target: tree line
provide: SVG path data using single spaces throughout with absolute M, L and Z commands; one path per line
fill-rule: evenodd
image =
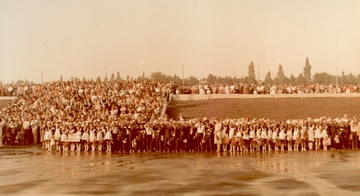
M 311 65 L 308 58 L 306 58 L 302 73 L 299 73 L 296 77 L 291 73 L 289 77 L 285 75 L 284 70 L 282 65 L 280 64 L 277 72 L 274 77 L 269 70 L 264 79 L 256 80 L 255 68 L 254 63 L 251 61 L 248 67 L 248 76 L 234 77 L 226 76 L 224 77 L 220 76 L 216 76 L 210 73 L 206 78 L 199 78 L 193 75 L 186 78 L 182 78 L 176 74 L 172 76 L 171 75 L 167 75 L 161 72 L 153 72 L 147 77 L 143 71 L 142 75 L 135 78 L 128 76 L 121 78 L 119 70 L 116 74 L 112 73 L 109 78 L 107 76 L 103 77 L 98 76 L 95 80 L 90 78 L 89 81 L 94 81 L 101 82 L 107 81 L 136 80 L 142 81 L 146 80 L 161 81 L 173 81 L 179 84 L 197 84 L 200 82 L 205 82 L 209 84 L 221 83 L 223 84 L 240 83 L 255 84 L 259 83 L 268 84 L 275 84 L 279 85 L 286 84 L 291 84 L 295 85 L 312 83 L 315 84 L 330 84 L 328 83 L 337 84 L 360 84 L 360 74 L 356 75 L 352 74 L 353 73 L 346 74 L 342 70 L 341 75 L 337 76 L 324 72 L 319 73 L 311 74 Z M 77 77 L 71 77 L 69 81 L 87 81 L 89 80 L 84 77 L 81 79 Z M 19 80 L 11 83 L 19 84 L 28 83 L 32 83 L 27 80 Z M 62 75 L 58 81 L 63 81 Z

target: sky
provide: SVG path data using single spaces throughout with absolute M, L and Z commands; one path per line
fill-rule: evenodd
M 275 77 L 280 63 L 288 77 L 291 73 L 296 77 L 302 72 L 307 56 L 312 67 L 311 73 L 326 72 L 330 74 L 352 73 L 356 75 L 360 74 L 360 0 L 235 0 L 220 1 L 216 0 L 134 0 L 130 1 L 108 0 L 95 1 L 91 0 L 58 1 L 46 0 L 0 0 L 0 81 L 6 83 L 24 79 L 38 83 L 57 80 L 62 76 L 66 80 L 72 77 L 94 79 L 119 72 L 122 78 L 129 76 L 135 78 L 143 73 L 148 77 L 153 72 L 161 72 L 167 75 L 177 75 L 182 77 L 182 67 L 184 67 L 184 77 L 196 76 L 200 79 L 212 74 L 223 77 L 227 76 L 236 77 L 247 76 L 250 62 L 254 62 L 257 78 L 263 79 L 268 71 Z

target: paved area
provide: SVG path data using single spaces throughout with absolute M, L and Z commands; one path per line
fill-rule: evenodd
M 41 194 L 72 195 L 76 194 L 83 195 L 360 195 L 360 151 L 335 151 L 260 153 L 245 154 L 237 153 L 232 154 L 228 153 L 179 153 L 175 154 L 161 153 L 117 154 L 95 153 L 68 154 L 44 152 L 38 145 L 24 148 L 0 148 L 0 195 L 32 195 Z

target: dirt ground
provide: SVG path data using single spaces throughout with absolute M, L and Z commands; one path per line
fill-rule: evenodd
M 359 151 L 332 151 L 247 153 L 173 153 L 151 153 L 117 154 L 94 153 L 68 154 L 44 152 L 38 145 L 25 148 L 0 149 L 0 195 L 36 195 L 41 194 L 50 195 L 54 194 L 77 195 L 360 195 L 360 169 L 359 164 L 360 160 Z
M 201 116 L 210 118 L 215 117 L 219 117 L 223 119 L 229 118 L 243 118 L 247 117 L 252 118 L 267 118 L 276 120 L 297 119 L 301 119 L 310 117 L 313 118 L 318 118 L 323 116 L 327 116 L 333 118 L 340 117 L 347 113 L 351 117 L 356 116 L 360 117 L 360 98 L 283 98 L 279 99 L 267 98 L 262 99 L 222 99 L 198 101 L 175 101 L 171 103 L 168 109 L 168 117 L 175 118 L 181 113 L 184 117 L 189 119 Z

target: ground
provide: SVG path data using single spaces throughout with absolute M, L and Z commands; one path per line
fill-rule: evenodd
M 333 118 L 340 117 L 347 113 L 349 117 L 360 116 L 360 98 L 282 98 L 280 99 L 268 98 L 262 99 L 224 99 L 195 101 L 181 101 L 171 102 L 167 113 L 169 117 L 176 118 L 181 113 L 185 118 L 189 119 L 201 116 L 210 118 L 215 117 L 219 117 L 223 119 L 229 118 L 243 118 L 247 117 L 252 118 L 268 118 L 276 120 L 297 119 L 301 119 L 310 117 L 313 118 L 318 118 L 324 116 Z

